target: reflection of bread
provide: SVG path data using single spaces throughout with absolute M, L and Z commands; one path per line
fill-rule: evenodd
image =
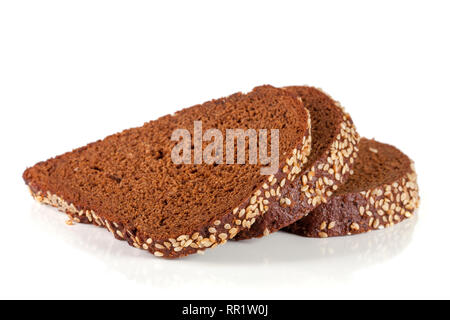
M 416 175 L 412 161 L 400 151 L 392 146 L 363 138 L 360 143 L 358 157 L 354 168 L 355 172 L 327 203 L 323 204 L 311 212 L 308 216 L 286 228 L 286 231 L 308 237 L 323 237 L 349 235 L 385 228 L 412 216 L 419 203 L 418 187 L 416 181 Z
M 39 163 L 25 171 L 23 176 L 33 195 L 39 201 L 59 208 L 78 222 L 90 223 L 107 228 L 117 239 L 126 240 L 130 245 L 147 250 L 157 256 L 174 257 L 197 253 L 224 243 L 235 236 L 241 229 L 251 227 L 257 216 L 278 205 L 283 181 L 297 176 L 310 151 L 310 121 L 308 113 L 299 99 L 288 91 L 268 86 L 261 86 L 246 94 L 239 93 L 191 107 L 147 123 L 142 127 L 130 129 L 49 160 Z M 173 148 L 178 142 L 170 140 L 176 129 L 189 130 L 190 136 L 194 136 L 194 121 L 201 121 L 203 130 L 218 129 L 225 138 L 227 129 L 279 129 L 279 167 L 275 175 L 265 176 L 259 174 L 263 164 L 175 164 L 171 159 Z M 264 186 L 270 184 L 277 195 L 266 199 Z
M 194 256 L 184 258 L 182 264 L 172 261 L 164 261 L 157 259 L 149 259 L 144 251 L 131 250 L 121 241 L 112 241 L 107 233 L 92 226 L 79 224 L 74 227 L 65 227 L 64 218 L 55 216 L 54 209 L 33 203 L 30 218 L 37 228 L 50 237 L 61 242 L 71 250 L 82 251 L 95 261 L 100 261 L 105 268 L 123 274 L 127 279 L 161 288 L 189 284 L 197 286 L 207 286 L 211 283 L 242 286 L 263 287 L 272 287 L 276 285 L 296 284 L 300 287 L 315 281 L 323 281 L 332 277 L 344 280 L 354 272 L 386 261 L 401 253 L 410 243 L 418 217 L 415 216 L 394 227 L 378 232 L 372 232 L 352 237 L 343 237 L 324 239 L 315 239 L 300 237 L 282 232 L 275 233 L 267 237 L 247 241 L 231 242 L 217 250 L 213 250 L 199 260 Z M 260 277 L 257 282 L 245 272 L 249 267 L 256 271 Z M 275 276 L 272 271 L 279 270 Z
M 357 156 L 359 137 L 349 115 L 345 113 L 340 104 L 321 91 L 312 87 L 299 87 L 284 88 L 301 98 L 311 117 L 311 125 L 312 147 L 305 168 L 297 179 L 283 191 L 281 197 L 282 205 L 273 208 L 263 215 L 259 216 L 250 229 L 245 229 L 237 235 L 236 240 L 248 239 L 254 237 L 259 237 L 278 230 L 289 225 L 305 216 L 309 212 L 328 199 L 332 194 L 350 175 L 354 161 Z

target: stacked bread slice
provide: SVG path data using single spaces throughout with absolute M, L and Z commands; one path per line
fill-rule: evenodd
M 35 165 L 24 172 L 23 177 L 34 198 L 40 202 L 53 206 L 66 213 L 72 221 L 92 224 L 108 229 L 116 239 L 127 241 L 131 246 L 146 250 L 158 257 L 174 258 L 202 252 L 234 238 L 238 240 L 264 236 L 281 229 L 304 236 L 323 237 L 353 234 L 392 225 L 412 215 L 419 201 L 416 179 L 411 160 L 393 147 L 365 139 L 361 140 L 350 117 L 339 104 L 321 90 L 311 87 L 297 87 L 276 88 L 267 85 L 254 88 L 249 94 L 238 93 L 188 108 L 147 123 L 141 127 L 129 129 Z M 241 160 L 238 149 L 239 137 L 232 137 L 231 157 L 228 156 L 228 129 L 241 129 L 266 134 L 266 147 L 276 145 L 267 155 L 278 157 L 270 174 L 261 174 L 268 165 L 260 152 L 257 158 L 251 158 L 251 137 L 242 142 L 248 152 Z M 174 137 L 177 132 L 187 134 L 189 139 L 182 149 Z M 180 151 L 181 158 L 174 160 L 174 150 Z
M 322 203 L 326 202 L 333 193 L 348 177 L 352 172 L 352 168 L 357 156 L 359 136 L 349 114 L 345 112 L 339 103 L 320 90 L 315 88 L 302 86 L 284 88 L 288 91 L 300 97 L 310 114 L 311 122 L 312 149 L 307 161 L 299 177 L 283 189 L 281 196 L 277 199 L 280 204 L 257 218 L 251 228 L 242 230 L 235 239 L 240 240 L 267 235 L 289 225 L 302 218 Z M 271 185 L 266 187 L 266 193 L 270 193 Z
M 337 191 L 327 203 L 322 204 L 311 212 L 306 217 L 287 227 L 285 231 L 304 236 L 325 238 L 331 236 L 341 236 L 355 234 L 389 227 L 403 220 L 412 216 L 419 203 L 417 180 L 413 162 L 399 150 L 392 146 L 364 138 L 360 141 L 360 151 L 354 167 L 355 173 Z
M 118 239 L 127 241 L 130 245 L 147 250 L 157 256 L 173 258 L 203 251 L 224 243 L 235 236 L 241 229 L 250 227 L 258 216 L 270 210 L 278 202 L 264 196 L 266 190 L 264 186 L 269 184 L 280 194 L 284 186 L 282 182 L 298 175 L 310 152 L 310 121 L 308 112 L 299 99 L 289 91 L 268 86 L 261 86 L 246 94 L 239 93 L 179 111 L 174 115 L 168 115 L 137 128 L 130 129 L 49 160 L 39 163 L 25 171 L 23 176 L 36 200 L 54 206 L 68 214 L 76 222 L 90 223 L 107 228 Z M 172 141 L 172 134 L 178 130 L 188 130 L 195 141 L 195 122 L 201 123 L 203 131 L 212 129 L 226 137 L 226 131 L 231 128 L 279 130 L 279 164 L 272 175 L 261 175 L 260 170 L 264 166 L 262 162 L 230 165 L 226 163 L 175 163 L 172 156 L 177 141 Z M 199 151 L 203 154 L 207 146 L 202 144 Z M 267 144 L 271 145 L 271 134 Z

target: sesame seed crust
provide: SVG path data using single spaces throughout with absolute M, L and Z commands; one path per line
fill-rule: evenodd
M 242 240 L 264 236 L 281 229 L 304 217 L 311 211 L 322 203 L 326 203 L 337 187 L 344 183 L 351 174 L 358 152 L 359 135 L 350 116 L 345 111 L 339 102 L 335 101 L 320 89 L 314 88 L 307 88 L 314 91 L 323 99 L 327 99 L 328 107 L 332 107 L 341 116 L 340 121 L 336 121 L 335 126 L 329 133 L 333 138 L 330 144 L 314 161 L 306 163 L 303 170 L 290 175 L 287 180 L 281 181 L 282 191 L 267 198 L 271 201 L 275 200 L 276 204 L 266 213 L 257 217 L 251 229 L 243 230 L 236 236 L 235 240 Z
M 298 107 L 305 113 L 307 121 L 303 138 L 296 145 L 290 154 L 280 156 L 280 166 L 277 173 L 266 178 L 247 199 L 228 213 L 224 214 L 220 218 L 216 217 L 207 224 L 189 234 L 184 234 L 162 239 L 158 239 L 150 234 L 146 234 L 142 231 L 129 228 L 118 221 L 111 221 L 105 218 L 106 214 L 96 212 L 85 207 L 78 207 L 74 204 L 66 202 L 55 190 L 50 191 L 33 181 L 26 181 L 34 198 L 41 203 L 55 207 L 69 216 L 70 221 L 78 221 L 82 223 L 91 224 L 105 228 L 114 235 L 115 239 L 127 241 L 130 246 L 147 251 L 158 257 L 175 258 L 195 253 L 203 254 L 206 248 L 214 248 L 221 244 L 225 244 L 228 240 L 234 238 L 242 229 L 249 229 L 259 216 L 264 214 L 279 201 L 270 201 L 269 198 L 280 198 L 283 188 L 280 184 L 287 185 L 285 180 L 290 180 L 299 174 L 311 151 L 311 123 L 308 110 L 299 103 Z M 265 196 L 268 189 L 270 197 Z
M 327 203 L 320 206 L 313 211 L 306 217 L 283 230 L 306 237 L 324 237 L 324 233 L 329 237 L 352 235 L 390 227 L 412 216 L 419 205 L 420 200 L 414 163 L 406 155 L 402 154 L 397 150 L 408 164 L 404 172 L 393 181 L 385 181 L 379 185 L 365 190 L 355 190 L 334 195 Z M 370 148 L 369 152 L 377 154 L 379 149 Z

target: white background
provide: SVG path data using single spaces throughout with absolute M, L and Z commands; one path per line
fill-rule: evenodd
M 16 1 L 0 1 L 0 57 L 1 167 L 0 298 L 370 298 L 450 298 L 449 213 L 448 129 L 450 70 L 449 1 L 309 1 L 306 5 L 296 1 L 102 1 Z M 417 218 L 387 230 L 364 235 L 335 239 L 307 239 L 280 233 L 258 240 L 228 244 L 206 253 L 173 261 L 162 260 L 115 240 L 104 230 L 90 226 L 66 226 L 64 216 L 53 209 L 34 204 L 20 176 L 27 166 L 113 133 L 189 106 L 266 83 L 278 86 L 307 84 L 322 87 L 347 108 L 362 135 L 396 145 L 416 161 L 422 202 Z

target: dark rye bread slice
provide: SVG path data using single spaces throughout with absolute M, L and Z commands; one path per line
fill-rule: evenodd
M 258 215 L 267 211 L 275 202 L 263 199 L 263 186 L 274 179 L 281 181 L 293 173 L 299 173 L 301 165 L 310 151 L 310 122 L 308 112 L 298 98 L 287 91 L 269 86 L 261 86 L 246 94 L 239 93 L 188 108 L 147 123 L 138 128 L 129 129 L 70 152 L 37 164 L 24 172 L 23 177 L 36 200 L 56 207 L 67 214 L 76 222 L 90 223 L 107 228 L 117 239 L 126 240 L 130 245 L 147 250 L 157 256 L 174 258 L 202 251 L 224 243 L 245 227 L 250 227 Z M 280 159 L 278 171 L 272 176 L 260 175 L 261 164 L 251 165 L 204 164 L 174 164 L 171 159 L 171 152 L 177 141 L 171 141 L 171 136 L 175 129 L 188 129 L 193 137 L 193 121 L 202 121 L 203 131 L 212 128 L 220 130 L 225 138 L 226 129 L 279 129 L 279 149 Z M 241 211 L 246 212 L 246 217 L 241 217 Z M 286 162 L 291 163 L 284 171 Z
M 279 206 L 273 206 L 268 212 L 258 217 L 250 229 L 244 229 L 234 239 L 241 240 L 267 235 L 289 225 L 302 218 L 315 208 L 328 199 L 333 193 L 349 176 L 352 172 L 352 168 L 358 151 L 357 145 L 359 141 L 359 136 L 349 115 L 344 111 L 339 102 L 335 101 L 320 89 L 303 86 L 292 86 L 284 89 L 301 98 L 310 115 L 311 121 L 312 149 L 304 168 L 299 177 L 285 187 L 280 196 L 274 196 L 275 200 L 279 202 Z M 273 192 L 273 188 L 269 183 L 264 189 L 268 196 Z M 285 181 L 281 181 L 281 185 L 285 185 Z
M 393 225 L 413 215 L 414 211 L 419 205 L 419 196 L 416 175 L 413 163 L 407 156 L 393 146 L 362 138 L 359 146 L 360 150 L 354 169 L 354 173 L 326 204 L 322 204 L 303 219 L 284 229 L 289 232 L 308 237 L 329 237 L 356 234 L 378 229 L 382 229 Z

